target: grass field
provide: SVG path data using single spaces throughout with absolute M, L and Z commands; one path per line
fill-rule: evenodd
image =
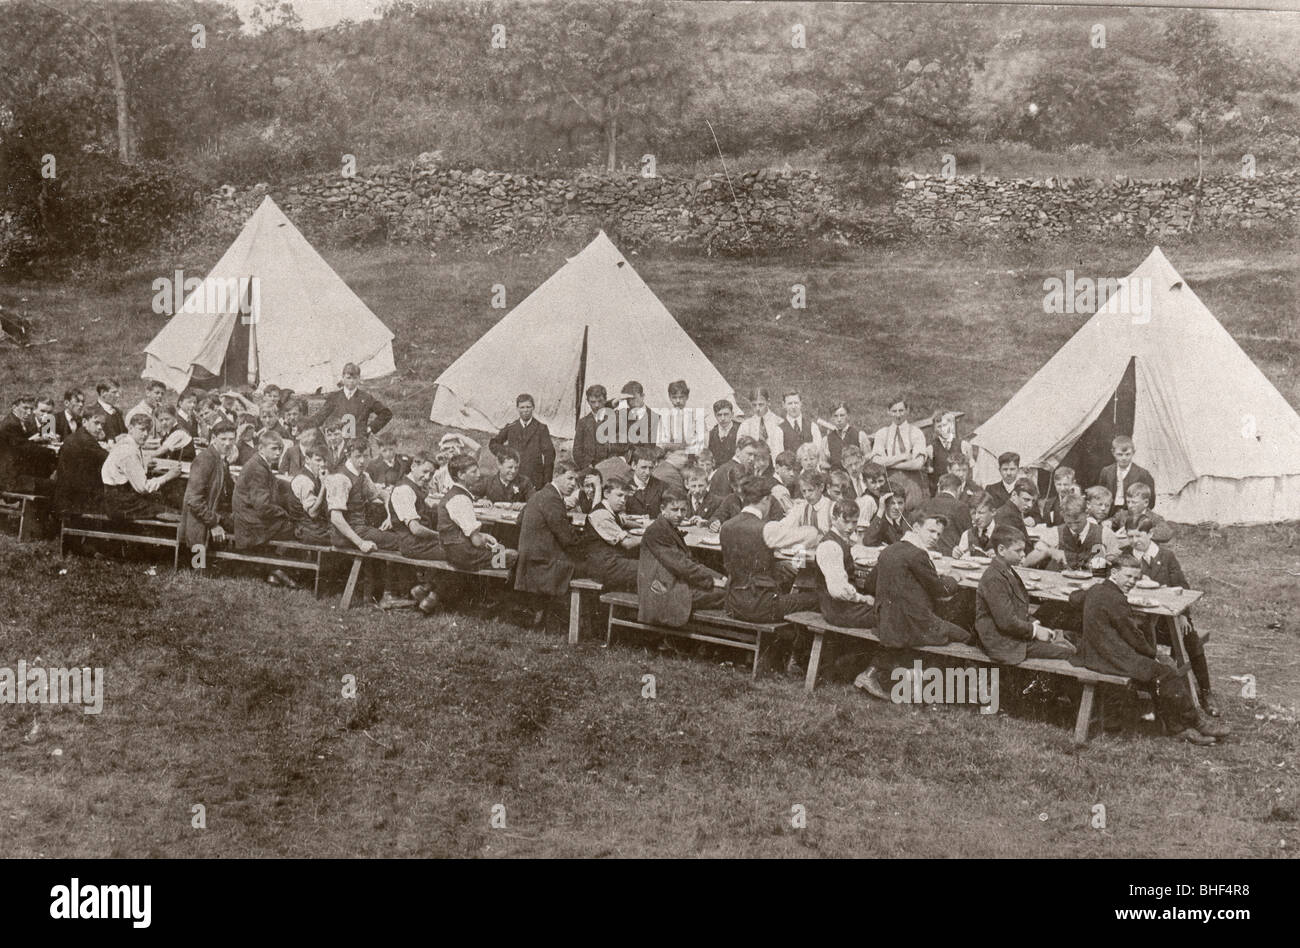
M 0 810 L 12 855 L 782 855 L 1289 856 L 1300 846 L 1300 737 L 1295 708 L 1300 702 L 1300 536 L 1295 526 L 1180 530 L 1176 546 L 1193 585 L 1208 591 L 1196 623 L 1211 632 L 1208 659 L 1235 738 L 1226 746 L 1199 750 L 1152 735 L 1148 724 L 1077 751 L 1070 746 L 1071 707 L 1021 696 L 1003 679 L 1003 713 L 989 718 L 961 708 L 917 709 L 877 705 L 847 686 L 855 661 L 848 655 L 811 699 L 797 682 L 772 677 L 756 684 L 716 656 L 669 657 L 633 646 L 567 648 L 558 634 L 530 633 L 480 611 L 428 619 L 358 610 L 348 614 L 257 582 L 146 575 L 145 564 L 71 558 L 65 576 L 51 546 L 0 539 L 1 663 L 104 666 L 108 693 L 104 713 L 7 707 L 0 714 Z M 919 413 L 946 406 L 965 410 L 972 425 L 991 415 L 1084 320 L 1041 314 L 1042 279 L 1071 267 L 1079 274 L 1124 275 L 1145 257 L 1149 245 L 1115 243 L 1099 249 L 1066 244 L 968 249 L 940 245 L 874 252 L 816 248 L 798 256 L 723 260 L 673 254 L 632 256 L 635 267 L 734 385 L 801 386 L 817 411 L 844 398 L 872 425 L 894 392 L 907 392 Z M 434 440 L 427 418 L 434 377 L 503 313 L 488 306 L 492 283 L 504 283 L 513 306 L 579 246 L 521 256 L 396 248 L 325 255 L 396 334 L 399 376 L 375 383 L 411 444 Z M 150 281 L 179 267 L 205 272 L 222 248 L 207 247 L 104 281 L 0 286 L 10 297 L 25 296 L 46 345 L 0 352 L 2 390 L 57 390 L 107 374 L 138 376 L 141 349 L 161 324 L 149 311 Z M 1296 245 L 1273 237 L 1235 240 L 1202 238 L 1162 248 L 1284 396 L 1299 405 Z M 1254 674 L 1259 697 L 1245 700 L 1228 676 Z M 789 310 L 790 284 L 808 286 L 808 309 Z M 190 829 L 192 805 L 207 806 L 207 830 Z M 1107 829 L 1088 827 L 1093 804 L 1107 806 Z M 656 675 L 658 698 L 641 698 L 643 674 Z M 488 827 L 495 803 L 506 806 L 507 828 Z M 357 698 L 342 698 L 340 678 L 357 675 Z M 790 827 L 793 805 L 807 808 L 807 829 Z M 134 378 L 123 404 L 141 394 Z

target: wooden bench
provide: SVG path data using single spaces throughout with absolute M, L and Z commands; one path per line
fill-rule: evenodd
M 367 561 L 378 561 L 396 563 L 422 569 L 433 569 L 455 573 L 464 576 L 481 576 L 504 580 L 510 575 L 508 570 L 492 568 L 472 571 L 458 569 L 448 561 L 410 558 L 395 552 L 379 550 L 366 554 L 356 549 L 347 549 L 332 547 L 329 552 L 352 557 L 353 565 L 344 593 L 341 608 L 346 609 L 351 607 L 360 570 L 363 563 Z
M 178 569 L 180 553 L 182 548 L 180 523 L 153 519 L 124 521 L 111 519 L 107 515 L 90 513 L 76 513 L 64 518 L 60 523 L 60 556 L 66 555 L 66 542 L 68 537 L 77 537 L 112 540 L 128 544 L 166 547 L 173 551 L 173 570 Z M 151 530 L 160 532 L 144 533 L 139 530 Z M 82 526 L 87 523 L 95 526 Z
M 1098 684 L 1128 686 L 1132 680 L 1126 677 L 1099 673 L 1074 665 L 1063 659 L 1028 659 L 1023 662 L 1009 667 L 1073 678 L 1081 682 L 1083 686 L 1074 735 L 1076 745 L 1086 744 L 1099 720 L 1100 702 L 1095 699 Z M 805 681 L 805 690 L 811 692 L 815 687 L 820 655 L 825 635 L 831 633 L 874 642 L 880 641 L 873 630 L 848 628 L 832 625 L 817 612 L 798 612 L 786 617 L 788 621 L 805 628 L 814 634 Z M 963 644 L 950 644 L 939 646 L 908 646 L 907 650 L 944 656 L 968 663 L 999 665 L 979 648 Z
M 341 552 L 332 547 L 307 544 L 296 541 L 273 541 L 267 545 L 277 550 L 290 552 L 269 552 L 262 548 L 254 548 L 247 550 L 238 550 L 233 547 L 207 546 L 206 555 L 215 560 L 254 563 L 309 572 L 313 574 L 313 591 L 316 599 L 321 599 L 321 574 L 324 556 L 330 553 Z M 294 553 L 306 553 L 306 557 L 291 555 Z
M 581 595 L 585 592 L 599 594 L 603 593 L 604 585 L 597 580 L 577 578 L 570 581 L 569 592 L 570 600 L 568 638 L 569 645 L 578 645 L 580 633 L 581 603 Z
M 611 644 L 614 627 L 644 630 L 748 651 L 754 654 L 751 677 L 757 679 L 763 634 L 773 637 L 780 629 L 789 627 L 789 622 L 769 623 L 754 623 L 736 619 L 719 610 L 697 610 L 692 613 L 690 623 L 680 628 L 638 622 L 634 616 L 640 607 L 637 594 L 625 592 L 611 592 L 601 595 L 600 601 L 610 606 L 606 643 Z M 619 613 L 633 612 L 630 618 Z
M 0 506 L 0 514 L 12 518 L 16 518 L 18 522 L 18 541 L 29 540 L 28 531 L 29 526 L 37 520 L 38 506 L 46 499 L 33 494 L 6 491 L 0 493 L 0 500 L 5 501 Z

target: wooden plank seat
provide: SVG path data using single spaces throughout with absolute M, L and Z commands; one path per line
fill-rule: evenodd
M 338 551 L 332 547 L 307 544 L 296 541 L 273 541 L 263 546 L 242 550 L 229 546 L 208 546 L 206 556 L 214 560 L 254 563 L 280 568 L 305 571 L 313 574 L 313 592 L 316 599 L 321 598 L 321 575 L 324 556 Z
M 1132 680 L 1126 677 L 1099 673 L 1073 664 L 1063 659 L 1029 659 L 1017 665 L 1005 666 L 1073 678 L 1081 682 L 1083 686 L 1074 735 L 1076 745 L 1086 744 L 1099 720 L 1100 704 L 1095 700 L 1097 685 L 1104 684 L 1127 686 Z M 829 633 L 875 642 L 879 640 L 874 630 L 839 627 L 827 622 L 819 612 L 797 612 L 786 617 L 790 622 L 806 628 L 814 635 L 805 682 L 805 690 L 812 691 L 815 687 L 820 655 L 825 635 Z M 968 663 L 999 665 L 978 647 L 955 643 L 941 646 L 908 646 L 908 650 L 944 656 Z
M 568 644 L 575 645 L 579 643 L 581 612 L 581 597 L 584 592 L 593 593 L 599 596 L 604 590 L 603 584 L 593 579 L 574 578 L 570 583 L 569 590 L 570 601 L 568 635 Z
M 173 551 L 173 570 L 178 569 L 181 544 L 180 523 L 150 519 L 125 521 L 112 519 L 106 515 L 95 513 L 76 513 L 63 518 L 60 523 L 60 555 L 66 555 L 66 542 L 69 537 L 76 537 L 111 540 L 127 544 L 167 547 Z
M 0 514 L 18 520 L 17 537 L 21 542 L 30 539 L 31 528 L 37 523 L 40 506 L 49 499 L 38 495 L 8 491 L 0 492 Z
M 353 565 L 341 606 L 344 610 L 350 608 L 355 594 L 356 582 L 362 563 L 369 561 L 381 561 L 411 566 L 418 569 L 432 569 L 454 573 L 464 576 L 480 576 L 503 580 L 508 579 L 510 572 L 504 569 L 490 568 L 472 571 L 458 569 L 448 561 L 410 558 L 395 552 L 379 550 L 366 554 L 354 549 L 344 549 L 332 546 L 330 553 L 353 557 Z
M 753 653 L 751 677 L 757 678 L 763 636 L 773 637 L 779 630 L 789 627 L 789 622 L 767 623 L 753 623 L 737 619 L 720 610 L 697 610 L 692 612 L 690 623 L 680 628 L 638 622 L 635 617 L 639 604 L 637 595 L 629 592 L 609 592 L 600 596 L 600 601 L 610 607 L 606 643 L 610 644 L 615 627 L 643 630 L 744 650 Z

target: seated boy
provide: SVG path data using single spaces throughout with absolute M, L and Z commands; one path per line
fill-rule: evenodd
M 475 459 L 466 455 L 457 455 L 446 464 L 453 486 L 442 496 L 437 509 L 437 530 L 446 560 L 459 570 L 474 571 L 492 568 L 494 554 L 501 552 L 508 566 L 514 560 L 513 551 L 509 551 L 493 536 L 484 532 L 475 512 L 473 486 L 479 483 L 478 463 Z
M 882 494 L 880 511 L 865 528 L 863 535 L 863 545 L 868 547 L 889 546 L 900 541 L 911 528 L 911 524 L 904 518 L 905 492 L 902 485 L 897 485 L 897 491 Z
M 101 468 L 101 476 L 104 486 L 104 510 L 112 519 L 131 520 L 154 519 L 179 522 L 181 515 L 162 500 L 159 493 L 163 486 L 180 476 L 180 466 L 168 470 L 165 474 L 151 478 L 147 476 L 142 446 L 150 436 L 154 421 L 149 415 L 137 414 L 128 419 L 126 436 L 112 446 Z
M 949 455 L 947 461 L 947 472 L 955 475 L 960 481 L 956 496 L 967 505 L 968 509 L 973 512 L 974 506 L 983 492 L 981 488 L 972 482 L 971 475 L 970 461 L 964 453 L 957 452 Z
M 981 493 L 975 503 L 972 512 L 972 526 L 964 532 L 952 555 L 958 558 L 969 556 L 984 556 L 991 557 L 994 553 L 992 538 L 994 527 L 994 515 L 998 507 L 993 497 L 986 493 Z
M 331 543 L 339 548 L 355 547 L 366 554 L 376 550 L 397 551 L 399 547 L 398 537 L 390 531 L 381 530 L 375 523 L 383 519 L 382 514 L 372 513 L 377 505 L 382 511 L 383 493 L 366 474 L 364 468 L 368 444 L 364 439 L 356 438 L 347 442 L 345 449 L 346 461 L 324 480 L 331 527 Z
M 722 502 L 709 494 L 708 476 L 701 468 L 693 466 L 688 468 L 682 473 L 687 495 L 687 507 L 686 520 L 691 523 L 700 523 L 707 524 L 712 518 L 714 512 Z
M 716 468 L 716 456 L 713 451 L 706 449 L 697 457 L 695 466 L 705 473 L 704 474 L 706 481 L 710 481 L 713 473 Z
M 654 476 L 652 472 L 658 455 L 657 449 L 650 445 L 640 445 L 633 450 L 632 476 L 627 506 L 627 514 L 635 516 L 659 517 L 663 494 L 668 485 Z
M 369 461 L 366 466 L 366 472 L 377 485 L 393 487 L 409 472 L 410 458 L 398 453 L 397 436 L 391 429 L 386 429 L 373 436 L 379 451 L 379 456 Z
M 551 480 L 542 486 L 529 498 L 519 519 L 519 559 L 515 574 L 514 590 L 534 597 L 530 612 L 530 624 L 538 628 L 545 623 L 549 603 L 567 595 L 569 585 L 575 573 L 575 558 L 580 554 L 580 541 L 569 514 L 569 499 L 579 492 L 575 465 L 569 457 L 561 456 L 556 459 Z
M 1092 557 L 1099 552 L 1112 563 L 1121 551 L 1118 540 L 1109 528 L 1088 519 L 1084 500 L 1076 495 L 1067 495 L 1062 501 L 1060 511 L 1062 523 L 1045 531 L 1032 552 L 1025 562 L 1026 566 L 1070 570 L 1087 570 Z
M 814 526 L 820 536 L 830 531 L 833 502 L 824 495 L 826 480 L 822 473 L 805 471 L 798 476 L 800 499 L 795 501 L 781 520 L 788 525 Z
M 1000 506 L 1005 505 L 1010 499 L 1011 490 L 1021 478 L 1020 471 L 1020 456 L 1015 452 L 1005 452 L 998 457 L 999 473 L 1001 480 L 985 486 L 984 491 L 994 498 Z
M 859 491 L 855 498 L 859 505 L 859 526 L 865 527 L 880 514 L 880 498 L 889 490 L 887 470 L 882 466 L 871 461 L 862 467 L 862 480 L 863 490 Z
M 723 577 L 694 559 L 677 527 L 685 515 L 686 499 L 684 492 L 670 487 L 663 492 L 661 512 L 646 530 L 640 546 L 638 564 L 639 622 L 676 627 L 685 626 L 694 610 L 715 609 L 722 607 L 726 597 Z
M 323 439 L 314 429 L 309 429 L 300 444 L 303 461 L 302 467 L 292 476 L 290 487 L 298 502 L 298 508 L 289 508 L 295 519 L 295 539 L 300 542 L 316 545 L 329 545 L 331 541 L 331 526 L 324 481 L 328 475 L 329 457 L 330 452 Z
M 1151 491 L 1150 507 L 1155 505 L 1155 485 L 1153 477 L 1150 472 L 1133 462 L 1135 448 L 1133 440 L 1130 436 L 1120 434 L 1113 438 L 1111 450 L 1114 463 L 1103 468 L 1099 475 L 1098 485 L 1104 487 L 1112 496 L 1113 505 L 1107 516 L 1113 515 L 1116 510 L 1127 507 L 1128 495 L 1131 488 L 1138 483 L 1144 483 Z
M 282 484 L 275 475 L 275 468 L 283 451 L 283 438 L 273 428 L 265 430 L 258 438 L 258 451 L 243 467 L 236 481 L 232 498 L 232 517 L 236 546 L 242 550 L 279 540 L 292 540 L 296 538 L 295 526 Z
M 518 452 L 508 447 L 498 448 L 498 473 L 487 480 L 482 493 L 490 503 L 525 503 L 535 490 L 528 478 L 519 473 L 520 461 Z
M 1022 476 L 1012 487 L 1009 494 L 1009 500 L 996 511 L 994 517 L 995 526 L 1006 526 L 1016 530 L 1021 534 L 1027 548 L 1031 548 L 1035 541 L 1028 529 L 1034 522 L 1033 512 L 1036 508 L 1039 495 L 1037 487 L 1031 479 Z
M 681 443 L 669 443 L 662 446 L 662 457 L 651 471 L 653 476 L 667 485 L 676 487 L 681 490 L 685 490 L 684 472 L 690 463 L 686 445 Z
M 1062 521 L 1060 510 L 1060 504 L 1063 498 L 1073 493 L 1082 493 L 1076 482 L 1074 469 L 1066 466 L 1058 466 L 1052 474 L 1054 492 L 1052 496 L 1044 501 L 1041 507 L 1041 518 L 1043 523 L 1050 527 L 1059 526 Z
M 581 575 L 602 582 L 606 590 L 635 591 L 637 587 L 638 557 L 641 537 L 630 534 L 622 518 L 627 496 L 627 483 L 620 480 L 611 480 L 603 484 L 601 501 L 590 511 L 579 547 L 584 556 Z
M 1063 635 L 1039 624 L 1030 614 L 1030 596 L 1015 568 L 1024 559 L 1025 547 L 1022 535 L 1009 527 L 999 527 L 994 530 L 992 538 L 995 554 L 980 580 L 976 595 L 975 628 L 982 647 L 991 658 L 1003 664 L 1019 664 L 1028 658 L 1043 659 L 1069 658 L 1077 650 Z
M 1151 491 L 1145 483 L 1139 482 L 1133 484 L 1128 490 L 1127 497 L 1128 501 L 1127 510 L 1120 509 L 1108 524 L 1118 534 L 1123 530 L 1125 545 L 1131 545 L 1131 533 L 1133 525 L 1143 517 L 1149 518 L 1153 526 L 1151 537 L 1155 542 L 1165 546 L 1173 540 L 1173 530 L 1161 516 L 1150 509 Z
M 842 498 L 834 504 L 832 515 L 832 528 L 816 549 L 816 560 L 818 568 L 817 581 L 820 612 L 827 621 L 834 625 L 846 628 L 873 628 L 877 621 L 874 597 L 854 584 L 857 567 L 852 557 L 853 535 L 857 528 L 859 513 L 856 501 Z M 868 574 L 871 589 L 874 589 L 874 574 Z

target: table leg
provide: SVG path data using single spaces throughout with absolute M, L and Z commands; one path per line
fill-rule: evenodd
M 815 687 L 824 636 L 824 631 L 815 631 L 814 639 L 810 651 L 809 660 L 805 680 L 805 691 L 812 692 Z
M 350 608 L 352 599 L 356 589 L 358 579 L 364 562 L 362 556 L 354 556 L 352 566 L 345 587 L 341 604 L 341 609 L 346 610 Z
M 1091 728 L 1096 687 L 1096 683 L 1084 683 L 1076 723 L 1074 742 L 1076 746 L 1086 745 L 1089 739 Z
M 570 598 L 568 641 L 570 645 L 576 645 L 579 641 L 580 609 L 580 598 L 581 594 L 578 589 L 570 589 Z

